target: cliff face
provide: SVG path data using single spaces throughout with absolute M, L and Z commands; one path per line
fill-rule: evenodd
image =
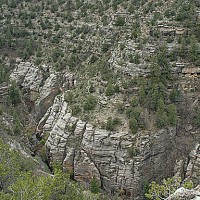
M 57 96 L 53 105 L 46 116 L 46 122 L 42 129 L 43 134 L 49 134 L 46 144 L 47 153 L 50 163 L 53 161 L 57 161 L 62 163 L 65 170 L 73 175 L 74 180 L 81 182 L 87 186 L 91 183 L 93 176 L 97 177 L 103 189 L 112 194 L 120 191 L 128 196 L 136 197 L 141 193 L 141 189 L 144 183 L 144 180 L 149 180 L 157 177 L 169 175 L 173 169 L 173 164 L 174 160 L 173 155 L 173 140 L 177 131 L 173 128 L 167 129 L 163 129 L 156 132 L 140 132 L 136 135 L 132 136 L 129 132 L 111 132 L 97 128 L 72 116 L 67 108 L 67 103 L 63 101 L 63 96 Z M 59 111 L 56 117 L 55 108 Z M 42 123 L 44 119 L 38 124 Z M 169 167 L 165 168 L 167 164 Z
M 171 176 L 175 173 L 185 179 L 191 178 L 197 186 L 199 183 L 199 166 L 200 161 L 199 156 L 198 129 L 195 129 L 191 126 L 185 125 L 184 131 L 182 127 L 170 127 L 158 130 L 147 130 L 139 131 L 134 135 L 128 132 L 114 131 L 109 131 L 93 126 L 89 122 L 83 121 L 77 117 L 72 116 L 71 110 L 64 97 L 64 91 L 69 89 L 74 90 L 70 83 L 74 82 L 71 75 L 67 72 L 62 75 L 54 71 L 49 67 L 44 66 L 40 69 L 30 63 L 19 63 L 13 71 L 10 77 L 17 82 L 24 94 L 26 103 L 32 102 L 31 113 L 35 116 L 37 126 L 35 134 L 41 138 L 47 138 L 45 145 L 47 158 L 50 165 L 54 162 L 62 163 L 63 169 L 72 175 L 71 177 L 88 187 L 95 176 L 104 190 L 111 194 L 116 194 L 125 195 L 134 199 L 142 198 L 143 189 L 147 181 L 156 180 L 160 181 L 165 177 Z M 48 70 L 44 77 L 43 70 Z M 194 150 L 189 154 L 192 149 Z
M 23 144 L 31 146 L 33 155 L 38 154 L 46 161 L 51 168 L 55 162 L 61 163 L 64 170 L 71 174 L 72 178 L 88 187 L 95 176 L 103 189 L 110 194 L 117 194 L 135 199 L 141 199 L 149 183 L 154 180 L 159 182 L 164 178 L 175 176 L 181 177 L 183 181 L 192 179 L 195 186 L 199 185 L 200 111 L 200 6 L 199 0 L 172 0 L 168 1 L 160 0 L 85 0 L 63 0 L 47 1 L 1 0 L 0 5 L 0 132 L 9 137 L 13 136 Z M 34 144 L 29 145 L 30 141 Z

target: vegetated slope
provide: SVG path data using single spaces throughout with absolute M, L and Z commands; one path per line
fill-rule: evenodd
M 100 1 L 17 1 L 1 1 L 1 34 L 0 38 L 1 64 L 0 70 L 2 87 L 2 113 L 14 116 L 14 134 L 21 132 L 22 128 L 28 125 L 29 129 L 33 129 L 52 104 L 57 93 L 62 93 L 67 104 L 67 111 L 76 117 L 75 124 L 81 119 L 96 128 L 102 128 L 107 130 L 104 136 L 109 138 L 110 144 L 114 148 L 112 133 L 124 133 L 133 138 L 129 151 L 134 158 L 133 163 L 140 163 L 139 178 L 148 181 L 155 179 L 160 180 L 164 177 L 173 175 L 173 169 L 176 161 L 182 158 L 186 160 L 190 151 L 199 140 L 198 134 L 199 128 L 199 91 L 200 59 L 199 44 L 200 38 L 199 1 Z M 145 166 L 153 156 L 157 155 L 156 151 L 157 143 L 162 156 L 152 162 L 158 162 L 163 159 L 162 167 L 152 164 L 148 164 L 156 168 L 151 170 Z M 48 82 L 53 84 L 54 92 L 47 98 L 42 98 L 42 87 Z M 113 184 L 113 178 L 107 177 L 113 186 L 108 186 L 110 192 L 119 188 L 129 192 L 130 183 L 123 188 L 123 184 L 116 180 L 116 184 Z M 20 76 L 12 75 L 22 89 L 21 92 L 13 82 L 7 89 L 8 76 L 13 69 Z M 25 61 L 30 60 L 35 66 L 24 68 L 22 63 L 21 68 L 15 63 L 20 57 Z M 30 77 L 27 81 L 31 80 L 34 73 L 36 78 L 29 84 L 21 83 L 23 72 Z M 160 129 L 166 130 L 170 127 L 176 127 L 175 133 L 170 140 L 167 134 L 170 132 L 159 132 Z M 96 154 L 90 154 L 90 158 L 94 164 L 102 165 L 102 159 L 95 161 Z M 139 144 L 143 139 L 150 145 L 144 152 Z M 96 165 L 101 181 L 103 175 L 108 175 L 109 171 L 102 175 L 101 168 Z M 37 134 L 45 141 L 48 135 L 43 129 L 42 134 Z M 139 181 L 139 188 L 136 194 L 140 193 L 145 181 Z M 25 102 L 26 110 L 22 112 L 20 101 Z M 23 96 L 31 91 L 31 99 L 26 97 L 24 101 Z M 131 159 L 127 154 L 127 146 L 123 157 Z M 10 103 L 4 98 L 7 90 Z M 106 183 L 104 179 L 101 186 L 106 189 Z M 148 160 L 143 163 L 138 155 Z M 37 126 L 43 127 L 46 119 Z M 161 135 L 157 141 L 156 135 L 157 131 Z M 165 164 L 171 165 L 168 169 L 164 169 Z M 9 108 L 10 104 L 14 105 L 14 110 Z M 119 165 L 118 161 L 114 161 L 114 166 Z M 85 148 L 90 148 L 90 140 Z M 168 139 L 163 149 L 163 142 Z M 69 132 L 75 131 L 75 126 Z M 147 135 L 153 138 L 147 140 Z M 128 139 L 121 134 L 121 138 Z M 82 140 L 89 140 L 84 136 Z M 118 173 L 115 168 L 113 174 Z M 170 156 L 165 160 L 166 154 Z M 9 106 L 5 106 L 6 100 Z M 130 172 L 135 176 L 136 172 Z M 129 163 L 124 165 L 130 167 Z M 51 66 L 46 67 L 41 64 Z M 96 135 L 100 135 L 97 130 Z M 170 144 L 172 139 L 174 143 Z

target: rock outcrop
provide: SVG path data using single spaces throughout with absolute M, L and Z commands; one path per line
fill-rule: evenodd
M 186 177 L 188 179 L 194 180 L 193 181 L 195 185 L 199 184 L 200 186 L 200 178 L 199 180 L 200 174 L 200 144 L 198 143 L 195 147 L 193 151 L 192 150 L 189 156 L 189 162 L 187 166 Z
M 53 69 L 49 75 L 49 67 L 48 67 L 44 65 L 40 68 L 36 66 L 29 62 L 22 62 L 17 65 L 17 66 L 13 71 L 10 76 L 10 79 L 15 81 L 22 90 L 24 94 L 26 97 L 26 101 L 30 104 L 35 104 L 34 106 L 35 108 L 36 118 L 41 118 L 49 107 L 51 106 L 53 101 L 55 97 L 58 92 L 59 86 L 58 75 Z
M 66 72 L 63 75 L 45 66 L 41 68 L 35 66 L 30 63 L 20 63 L 16 69 L 11 74 L 11 79 L 16 81 L 24 94 L 26 100 L 32 101 L 34 104 L 33 114 L 35 115 L 38 122 L 36 133 L 40 138 L 47 138 L 45 145 L 47 158 L 50 166 L 55 162 L 61 163 L 64 170 L 71 174 L 74 179 L 88 187 L 95 176 L 102 188 L 111 194 L 117 193 L 121 195 L 126 195 L 126 198 L 137 199 L 141 199 L 143 186 L 148 182 L 154 180 L 160 181 L 164 178 L 173 176 L 174 167 L 179 159 L 177 152 L 180 151 L 182 141 L 177 145 L 179 135 L 176 128 L 170 127 L 159 130 L 143 130 L 134 135 L 128 132 L 112 131 L 105 130 L 92 126 L 90 123 L 83 121 L 76 117 L 72 116 L 70 108 L 64 98 L 64 91 L 72 88 L 76 82 L 73 76 Z M 180 162 L 176 171 L 184 178 L 190 177 L 195 180 L 195 184 L 199 184 L 198 180 L 199 174 L 199 143 L 190 155 L 189 160 Z M 181 173 L 179 168 L 183 168 Z
M 174 129 L 165 129 L 155 132 L 144 131 L 134 135 L 127 132 L 112 132 L 94 127 L 88 123 L 80 120 L 72 116 L 67 104 L 64 100 L 64 95 L 58 95 L 55 99 L 53 105 L 49 108 L 44 116 L 39 122 L 37 130 L 41 136 L 48 136 L 48 138 L 45 145 L 48 159 L 50 163 L 54 162 L 58 162 L 62 163 L 64 169 L 73 176 L 74 179 L 88 186 L 89 186 L 94 176 L 95 176 L 101 185 L 101 187 L 111 194 L 118 192 L 128 196 L 137 197 L 140 193 L 143 186 L 144 182 L 152 179 L 157 175 L 161 173 L 165 175 L 169 175 L 170 167 L 167 170 L 166 164 L 171 162 L 171 149 L 169 143 L 171 144 L 176 132 Z
M 62 92 L 62 88 L 65 87 L 65 89 L 70 89 L 68 88 L 75 84 L 75 80 L 71 74 L 66 72 L 64 75 L 61 73 L 56 72 L 55 70 L 48 66 L 44 65 L 40 67 L 36 66 L 29 62 L 20 62 L 11 73 L 10 78 L 11 80 L 15 81 L 22 91 L 26 101 L 27 106 L 29 106 L 34 109 L 33 115 L 34 114 L 37 120 L 42 118 L 46 112 L 48 108 L 52 105 L 55 97 L 59 92 Z
M 194 183 L 195 187 L 196 185 L 200 185 L 200 178 L 199 180 L 200 172 L 200 144 L 198 143 L 197 143 L 194 148 L 190 153 L 188 157 L 184 160 L 180 160 L 176 162 L 175 169 L 175 175 L 178 177 L 182 177 L 183 181 L 184 182 L 190 180 Z
M 199 186 L 195 188 L 190 190 L 188 189 L 186 189 L 182 187 L 176 190 L 174 194 L 170 195 L 166 200 L 178 200 L 176 199 L 183 200 L 200 200 L 200 186 Z

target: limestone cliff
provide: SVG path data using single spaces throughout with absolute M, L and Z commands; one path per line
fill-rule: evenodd
M 138 199 L 142 198 L 142 193 L 144 186 L 148 181 L 155 180 L 160 180 L 165 177 L 172 176 L 174 171 L 174 167 L 176 167 L 175 172 L 184 178 L 191 178 L 197 186 L 199 183 L 199 144 L 195 144 L 194 140 L 190 137 L 193 127 L 186 129 L 184 134 L 185 140 L 181 140 L 179 127 L 170 127 L 159 130 L 147 130 L 139 131 L 134 135 L 129 132 L 111 131 L 105 130 L 94 126 L 87 122 L 71 115 L 71 111 L 68 104 L 65 100 L 63 91 L 65 91 L 66 87 L 66 76 L 62 76 L 54 71 L 50 71 L 48 76 L 42 75 L 42 70 L 29 63 L 20 63 L 11 74 L 11 78 L 17 82 L 22 89 L 27 91 L 30 96 L 30 100 L 34 103 L 34 108 L 32 112 L 37 116 L 38 125 L 37 123 L 36 135 L 41 138 L 47 138 L 45 145 L 47 158 L 50 165 L 54 162 L 58 162 L 62 163 L 63 169 L 70 174 L 74 179 L 88 187 L 95 176 L 104 190 L 111 194 L 116 194 L 125 195 L 127 198 Z M 188 148 L 186 138 L 190 138 L 190 144 Z M 189 156 L 189 151 L 196 147 Z M 198 134 L 198 130 L 192 134 Z

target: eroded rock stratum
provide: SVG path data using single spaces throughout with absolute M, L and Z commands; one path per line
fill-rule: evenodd
M 76 180 L 88 187 L 95 176 L 104 190 L 111 194 L 120 193 L 125 194 L 129 197 L 136 199 L 142 196 L 144 186 L 147 181 L 156 180 L 161 180 L 166 177 L 173 176 L 175 172 L 184 179 L 192 178 L 197 186 L 199 183 L 199 166 L 200 168 L 199 145 L 198 140 L 191 139 L 188 135 L 191 131 L 193 136 L 198 135 L 198 130 L 193 130 L 193 126 L 183 132 L 185 140 L 179 140 L 181 137 L 179 128 L 171 127 L 159 130 L 147 130 L 139 131 L 134 135 L 128 132 L 110 131 L 98 128 L 85 121 L 73 116 L 67 102 L 65 100 L 64 95 L 65 89 L 69 90 L 72 79 L 70 73 L 58 74 L 49 67 L 44 66 L 40 69 L 30 63 L 20 63 L 11 74 L 11 78 L 17 82 L 27 96 L 27 101 L 33 102 L 33 109 L 32 111 L 37 118 L 37 122 L 36 134 L 42 138 L 47 138 L 45 145 L 47 158 L 50 165 L 54 162 L 58 162 L 62 163 L 63 169 L 69 173 Z M 189 147 L 186 149 L 187 143 L 187 137 L 191 140 Z M 48 76 L 43 74 L 43 70 L 48 70 Z M 70 84 L 66 86 L 66 81 Z M 189 153 L 193 148 L 193 152 Z

